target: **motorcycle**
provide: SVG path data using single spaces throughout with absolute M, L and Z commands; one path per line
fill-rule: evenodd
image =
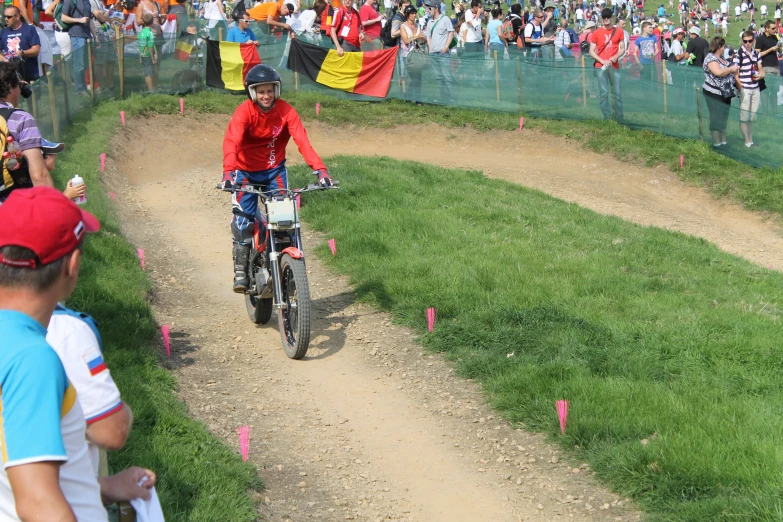
M 249 283 L 245 296 L 246 307 L 250 320 L 255 324 L 265 324 L 270 321 L 273 309 L 277 310 L 280 333 L 283 346 L 288 357 L 299 360 L 306 355 L 310 339 L 311 304 L 296 197 L 304 193 L 339 188 L 339 182 L 335 182 L 330 188 L 317 184 L 310 184 L 303 188 L 262 192 L 259 185 L 251 183 L 227 188 L 219 183 L 216 188 L 229 193 L 240 192 L 259 196 L 259 203 L 253 226 L 251 249 L 247 272 Z

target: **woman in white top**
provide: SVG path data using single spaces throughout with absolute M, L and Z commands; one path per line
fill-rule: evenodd
M 291 30 L 298 36 L 302 36 L 310 40 L 320 40 L 320 21 L 322 12 L 327 7 L 326 0 L 316 0 L 312 8 L 301 12 L 295 21 L 291 25 Z M 319 23 L 315 25 L 317 19 Z
M 211 39 L 216 40 L 219 38 L 219 29 L 223 28 L 223 36 L 225 37 L 227 33 L 226 17 L 221 0 L 206 0 L 203 5 L 201 13 L 202 17 L 207 20 L 207 29 L 209 29 Z

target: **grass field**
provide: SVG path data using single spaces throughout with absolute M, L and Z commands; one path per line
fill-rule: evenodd
M 98 216 L 102 223 L 102 231 L 88 238 L 79 284 L 67 305 L 93 314 L 100 323 L 107 362 L 126 402 L 132 407 L 135 419 L 133 430 L 125 448 L 110 455 L 110 467 L 115 472 L 131 465 L 141 465 L 155 470 L 159 478 L 157 488 L 167 520 L 213 522 L 217 520 L 248 521 L 256 520 L 257 514 L 249 493 L 263 488 L 253 466 L 242 463 L 240 457 L 213 437 L 202 424 L 191 419 L 175 393 L 177 383 L 170 373 L 159 366 L 160 349 L 157 330 L 148 301 L 151 283 L 141 270 L 134 249 L 119 234 L 119 225 L 110 201 L 100 188 L 98 155 L 108 150 L 109 140 L 117 127 L 119 103 L 105 103 L 77 122 L 66 132 L 67 152 L 59 156 L 55 176 L 58 186 L 77 173 L 84 178 L 89 188 L 87 208 Z M 123 104 L 140 110 L 155 106 L 156 100 L 138 98 Z
M 462 172 L 384 158 L 340 157 L 331 161 L 332 174 L 342 182 L 343 191 L 310 201 L 303 211 L 303 218 L 338 241 L 341 254 L 333 258 L 322 244 L 320 254 L 335 270 L 348 274 L 358 297 L 392 313 L 396 321 L 422 332 L 422 344 L 451 358 L 463 376 L 481 381 L 489 399 L 509 420 L 552 435 L 555 440 L 589 462 L 599 477 L 618 491 L 633 497 L 658 520 L 779 520 L 783 512 L 781 497 L 783 377 L 779 374 L 782 276 L 721 252 L 703 240 L 606 217 L 516 185 L 488 179 L 477 172 Z M 568 398 L 572 407 L 567 434 L 561 438 L 553 402 Z M 438 308 L 438 325 L 432 334 L 425 333 L 425 308 Z M 294 184 L 307 180 L 306 167 L 294 171 Z

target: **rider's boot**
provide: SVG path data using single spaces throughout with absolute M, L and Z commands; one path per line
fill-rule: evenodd
M 233 292 L 244 294 L 248 290 L 249 282 L 247 272 L 250 250 L 250 246 L 241 244 L 235 244 L 233 250 L 235 277 L 234 275 Z

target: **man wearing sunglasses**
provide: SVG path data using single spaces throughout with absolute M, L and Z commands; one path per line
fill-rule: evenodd
M 612 25 L 612 9 L 604 8 L 601 13 L 602 27 L 594 31 L 589 37 L 590 45 L 589 55 L 595 60 L 594 65 L 599 87 L 599 104 L 605 120 L 612 119 L 612 106 L 614 106 L 614 119 L 619 122 L 623 122 L 623 106 L 621 94 L 621 76 L 619 72 L 619 58 L 625 53 L 624 33 Z M 609 98 L 610 90 L 613 91 L 613 103 L 610 105 Z
M 736 77 L 741 87 L 740 92 L 740 128 L 745 139 L 745 146 L 749 148 L 753 146 L 752 123 L 756 118 L 760 102 L 760 87 L 759 82 L 764 79 L 764 71 L 761 67 L 761 62 L 758 52 L 754 49 L 755 37 L 753 31 L 744 31 L 742 35 L 742 45 L 734 55 L 733 63 L 740 67 Z
M 31 82 L 39 77 L 38 57 L 40 50 L 40 40 L 35 27 L 24 22 L 18 7 L 10 6 L 5 8 L 4 15 L 6 26 L 0 33 L 0 61 L 12 61 L 17 62 L 20 74 L 26 82 Z
M 545 19 L 545 13 L 537 8 L 533 13 L 531 20 L 526 26 L 524 31 L 525 37 L 526 48 L 529 48 L 529 57 L 531 61 L 538 62 L 541 57 L 541 49 L 544 44 L 554 44 L 554 36 L 549 37 L 545 37 L 543 23 Z
M 757 37 L 755 46 L 761 59 L 762 68 L 766 76 L 780 76 L 779 63 L 777 52 L 780 42 L 778 36 L 778 29 L 773 21 L 769 20 L 764 23 L 764 33 Z M 776 89 L 769 89 L 766 95 L 763 95 L 763 102 L 767 111 L 774 115 L 777 111 L 777 96 Z M 765 7 L 764 3 L 761 8 Z
M 254 42 L 256 46 L 260 45 L 254 33 L 249 26 L 252 21 L 251 16 L 245 12 L 238 17 L 238 25 L 230 30 L 229 30 L 226 41 L 240 43 Z

